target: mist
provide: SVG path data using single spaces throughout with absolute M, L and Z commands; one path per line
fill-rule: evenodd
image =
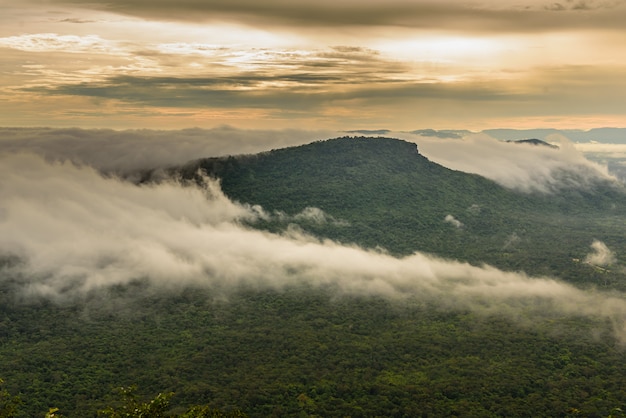
M 20 260 L 0 266 L 0 278 L 17 286 L 23 298 L 45 298 L 58 303 L 77 303 L 115 286 L 144 281 L 152 292 L 169 293 L 190 287 L 201 288 L 222 295 L 242 288 L 265 289 L 283 289 L 301 284 L 317 288 L 330 288 L 338 295 L 375 295 L 394 300 L 414 299 L 436 303 L 443 309 L 468 309 L 478 313 L 504 315 L 514 319 L 534 315 L 587 317 L 611 321 L 619 340 L 626 344 L 626 300 L 623 294 L 580 289 L 552 278 L 528 276 L 520 272 L 505 272 L 489 266 L 480 267 L 418 253 L 397 259 L 385 253 L 314 238 L 293 227 L 283 234 L 274 234 L 247 227 L 262 215 L 262 210 L 233 203 L 223 194 L 215 180 L 207 179 L 202 186 L 183 185 L 174 181 L 138 186 L 111 176 L 103 177 L 95 168 L 76 165 L 70 162 L 48 161 L 36 154 L 0 154 L 0 255 Z M 314 209 L 308 209 L 306 216 L 322 214 Z
M 606 244 L 598 240 L 596 240 L 591 244 L 592 252 L 586 256 L 585 261 L 590 264 L 598 266 L 610 266 L 616 262 L 616 258 L 614 252 L 608 248 Z
M 452 215 L 450 214 L 449 214 L 445 216 L 444 221 L 445 222 L 450 224 L 457 228 L 462 228 L 463 226 L 462 222 L 461 222 Z
M 0 153 L 29 153 L 39 155 L 50 161 L 67 161 L 96 168 L 101 172 L 120 176 L 132 180 L 147 170 L 158 170 L 181 165 L 198 158 L 250 154 L 346 135 L 345 132 L 297 130 L 246 130 L 223 126 L 211 129 L 157 130 L 100 130 L 36 128 L 0 128 Z M 565 188 L 592 188 L 597 180 L 616 181 L 605 164 L 588 160 L 567 138 L 557 134 L 548 138 L 559 145 L 559 149 L 500 141 L 483 134 L 469 134 L 461 138 L 428 137 L 404 132 L 385 131 L 384 135 L 416 142 L 419 152 L 431 160 L 451 169 L 477 174 L 495 181 L 505 187 L 524 192 L 552 193 Z M 379 137 L 378 130 L 371 134 Z
M 526 193 L 536 192 L 543 193 L 552 193 L 567 188 L 591 189 L 598 180 L 615 182 L 616 178 L 610 174 L 606 166 L 589 160 L 563 135 L 552 135 L 547 138 L 550 143 L 558 146 L 558 148 L 500 141 L 485 134 L 470 134 L 461 138 L 438 138 L 421 136 L 408 133 L 393 133 L 393 135 L 416 143 L 420 152 L 432 161 L 451 169 L 477 174 L 490 179 L 505 187 Z
M 291 129 L 281 130 L 247 130 L 224 126 L 211 129 L 157 130 L 103 130 L 71 128 L 65 129 L 41 128 L 0 128 L 0 153 L 30 153 L 39 155 L 48 160 L 72 162 L 91 166 L 103 172 L 118 174 L 126 177 L 143 170 L 152 170 L 179 165 L 198 158 L 248 154 L 307 143 L 339 135 L 332 131 L 312 131 Z

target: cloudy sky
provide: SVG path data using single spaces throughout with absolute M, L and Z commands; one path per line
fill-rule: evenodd
M 299 128 L 304 129 L 484 129 L 498 127 L 527 128 L 546 127 L 587 129 L 602 126 L 626 126 L 626 53 L 626 1 L 622 0 L 270 0 L 107 0 L 0 0 L 0 126 L 59 126 L 166 129 L 228 125 L 249 129 Z

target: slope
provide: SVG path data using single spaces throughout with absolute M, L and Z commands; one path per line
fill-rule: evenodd
M 138 384 L 143 395 L 174 391 L 173 405 L 179 409 L 198 402 L 221 408 L 239 407 L 251 416 L 397 416 L 536 417 L 573 416 L 607 417 L 626 402 L 623 386 L 624 351 L 612 328 L 623 326 L 623 316 L 563 315 L 549 309 L 549 299 L 536 301 L 539 312 L 521 310 L 507 315 L 507 303 L 498 311 L 469 310 L 442 298 L 395 300 L 374 296 L 343 296 L 330 289 L 294 286 L 273 290 L 253 285 L 225 295 L 212 289 L 165 287 L 159 292 L 140 279 L 86 294 L 81 300 L 56 302 L 14 291 L 18 280 L 35 278 L 15 275 L 9 259 L 0 272 L 0 373 L 11 393 L 21 394 L 25 402 L 18 417 L 41 416 L 51 406 L 60 407 L 63 415 L 71 417 L 93 416 L 111 400 L 107 397 L 114 386 Z M 516 194 L 480 177 L 452 171 L 427 161 L 411 144 L 389 139 L 343 138 L 251 156 L 204 160 L 185 167 L 184 175 L 193 178 L 198 166 L 223 179 L 224 190 L 234 199 L 264 206 L 270 215 L 250 226 L 282 231 L 294 224 L 316 235 L 372 247 L 380 245 L 399 255 L 419 249 L 479 263 L 484 260 L 517 269 L 554 271 L 568 280 L 619 288 L 620 266 L 599 269 L 571 258 L 584 256 L 593 238 L 601 239 L 619 255 L 624 230 L 621 192 L 600 184 L 593 190 L 566 189 L 554 196 Z M 142 212 L 122 199 L 123 216 L 139 223 Z M 153 243 L 144 235 L 134 248 L 120 246 L 143 262 L 140 249 Z M 188 200 L 172 201 L 148 200 L 152 206 L 194 204 Z M 167 237 L 177 231 L 149 223 Z M 156 256 L 146 261 L 158 265 Z
M 415 144 L 390 138 L 344 137 L 250 156 L 204 159 L 189 164 L 181 170 L 184 178 L 193 178 L 199 169 L 221 180 L 223 190 L 232 199 L 253 205 L 260 205 L 270 213 L 285 213 L 286 217 L 274 216 L 265 221 L 257 222 L 254 226 L 279 231 L 294 223 L 317 236 L 373 248 L 380 247 L 399 255 L 420 251 L 477 263 L 487 262 L 502 268 L 559 276 L 574 282 L 597 281 L 595 269 L 574 260 L 584 259 L 594 238 L 621 249 L 625 229 L 620 220 L 624 213 L 626 195 L 613 184 L 598 182 L 587 188 L 566 187 L 554 194 L 525 194 L 506 189 L 491 181 L 479 176 L 451 170 L 430 161 L 419 153 Z M 320 208 L 333 222 L 294 216 L 309 207 Z M 607 274 L 601 282 L 618 285 L 618 276 Z

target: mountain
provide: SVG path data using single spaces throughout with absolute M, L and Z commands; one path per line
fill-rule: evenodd
M 484 130 L 483 132 L 494 138 L 502 140 L 511 141 L 532 137 L 537 138 L 545 138 L 550 135 L 563 135 L 572 141 L 584 143 L 598 141 L 596 142 L 621 144 L 626 143 L 626 128 L 615 128 L 608 127 L 604 128 L 595 128 L 587 131 L 583 130 L 575 130 L 571 129 L 567 130 L 549 129 L 528 129 L 524 130 L 514 129 L 492 129 Z
M 626 214 L 626 193 L 609 183 L 598 182 L 588 188 L 566 187 L 553 194 L 527 194 L 515 192 L 477 175 L 451 170 L 430 161 L 419 153 L 414 143 L 389 138 L 343 137 L 296 147 L 280 149 L 255 155 L 197 160 L 180 169 L 184 178 L 194 178 L 199 169 L 221 180 L 222 190 L 233 200 L 252 205 L 260 205 L 270 213 L 284 213 L 292 217 L 286 222 L 276 215 L 253 226 L 280 232 L 295 222 L 313 235 L 372 248 L 382 247 L 394 254 L 404 255 L 420 251 L 479 264 L 486 262 L 502 268 L 556 276 L 575 282 L 589 280 L 589 267 L 571 260 L 583 259 L 594 239 L 601 239 L 610 246 L 620 247 L 625 230 L 620 219 Z M 312 206 L 339 222 L 314 222 L 293 217 Z M 619 285 L 621 281 L 616 274 L 605 282 Z
M 105 246 L 101 227 L 90 231 L 71 219 L 53 232 L 64 235 L 71 228 L 69 253 L 83 254 L 83 235 L 95 235 L 99 250 L 78 258 L 62 253 L 62 271 L 38 272 L 27 258 L 0 261 L 0 375 L 6 383 L 0 389 L 0 416 L 5 416 L 8 394 L 19 394 L 24 402 L 14 417 L 43 416 L 53 405 L 66 417 L 95 417 L 108 404 L 121 412 L 126 405 L 112 394 L 115 388 L 139 385 L 130 406 L 174 392 L 168 413 L 150 416 L 183 416 L 190 405 L 198 404 L 255 417 L 329 416 L 380 417 L 596 417 L 619 416 L 626 401 L 623 372 L 626 310 L 623 264 L 626 205 L 625 192 L 606 181 L 583 186 L 572 182 L 550 194 L 515 192 L 477 175 L 450 170 L 423 157 L 415 144 L 389 138 L 344 137 L 252 155 L 199 159 L 173 171 L 184 181 L 137 185 L 58 165 L 53 166 L 87 182 L 89 207 L 71 199 L 77 188 L 65 186 L 69 202 L 60 209 L 90 219 L 92 207 L 98 222 L 113 208 L 120 217 L 103 218 L 103 227 L 115 230 Z M 224 193 L 261 214 L 258 219 L 208 222 L 203 215 L 215 209 L 197 187 L 186 188 L 179 183 L 207 180 L 198 170 L 221 180 Z M 94 287 L 77 297 L 51 298 L 34 292 L 34 284 L 61 282 L 73 287 L 90 263 L 95 258 Z M 124 270 L 138 263 L 152 268 L 127 283 L 119 279 Z M 38 242 L 35 263 L 50 261 L 49 242 Z M 417 250 L 472 263 L 481 267 L 431 257 L 405 256 Z M 501 269 L 563 278 L 556 280 L 494 270 L 485 261 Z M 366 287 L 365 291 L 340 292 L 332 283 Z M 326 240 L 377 249 L 366 252 Z M 388 287 L 405 291 L 388 296 Z M 123 416 L 140 415 L 127 407 Z M 303 238 L 302 230 L 321 239 Z M 206 410 L 205 416 L 228 416 Z M 180 277 L 172 264 L 185 270 Z M 96 286 L 112 279 L 115 285 Z M 19 208 L 31 209 L 21 199 Z
M 518 144 L 528 144 L 538 146 L 544 146 L 555 149 L 556 149 L 560 148 L 557 146 L 535 138 L 530 138 L 532 139 L 525 139 L 513 141 L 511 142 Z M 510 142 L 512 141 L 507 141 Z
M 499 140 L 508 141 L 514 141 L 521 140 L 525 138 L 535 138 L 544 139 L 551 135 L 561 135 L 569 139 L 574 142 L 586 143 L 591 142 L 622 144 L 626 143 L 626 128 L 605 127 L 603 128 L 594 128 L 589 130 L 544 128 L 545 129 L 509 129 L 505 128 L 491 129 L 487 129 L 480 132 Z M 408 132 L 413 134 L 428 137 L 449 138 L 460 139 L 469 135 L 479 133 L 466 130 L 447 130 L 419 129 Z M 367 130 L 346 131 L 349 133 L 359 133 L 365 135 L 371 135 L 375 134 L 386 135 L 392 132 L 391 130 L 381 129 L 369 131 Z

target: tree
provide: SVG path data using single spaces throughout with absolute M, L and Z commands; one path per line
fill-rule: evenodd
M 103 410 L 99 411 L 99 414 L 111 418 L 163 418 L 167 417 L 172 418 L 245 418 L 247 415 L 238 410 L 226 412 L 212 408 L 207 405 L 199 405 L 190 407 L 185 413 L 181 414 L 168 413 L 169 404 L 170 398 L 175 394 L 172 392 L 164 393 L 160 393 L 153 399 L 147 402 L 140 402 L 136 394 L 136 385 L 129 387 L 123 387 L 119 389 L 122 399 L 122 405 L 116 408 L 110 406 Z
M 169 406 L 169 399 L 173 396 L 173 392 L 165 393 L 160 393 L 153 399 L 147 402 L 140 402 L 136 393 L 136 386 L 124 387 L 118 389 L 122 398 L 122 405 L 118 408 L 114 408 L 110 406 L 103 410 L 99 411 L 99 414 L 111 418 L 163 418 Z
M 0 418 L 13 418 L 16 414 L 18 409 L 22 402 L 19 396 L 13 396 L 3 387 L 4 381 L 0 378 Z

